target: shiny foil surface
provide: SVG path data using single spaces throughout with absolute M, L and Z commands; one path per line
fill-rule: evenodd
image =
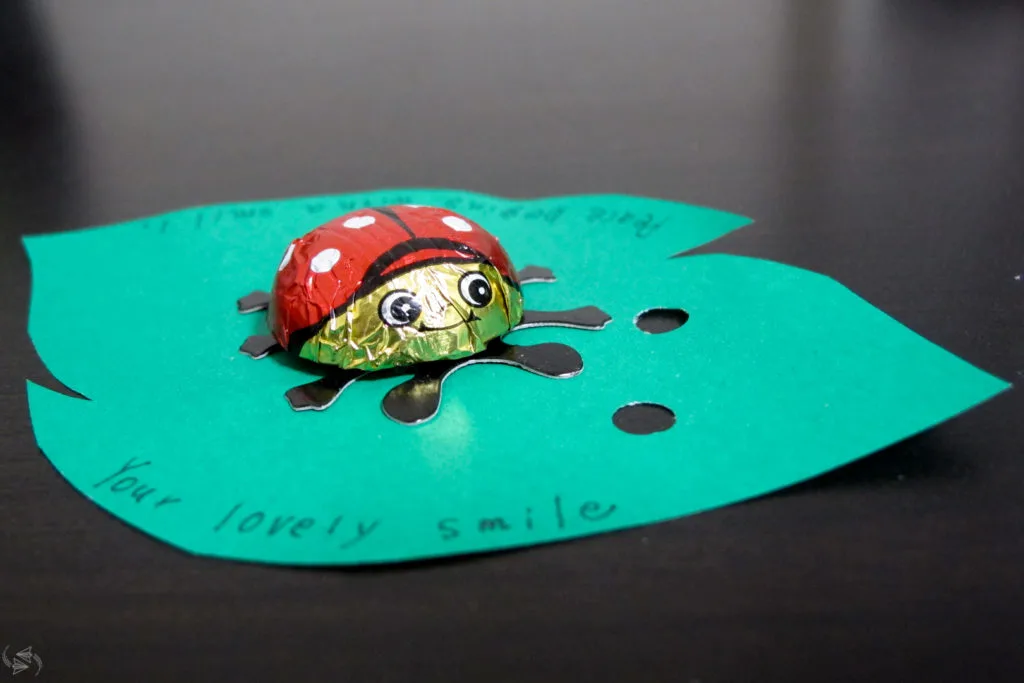
M 292 242 L 284 252 L 274 284 L 268 316 L 275 339 L 289 352 L 318 363 L 368 371 L 475 354 L 522 319 L 524 301 L 508 256 L 495 237 L 471 220 L 443 208 L 396 206 L 358 210 L 337 218 Z

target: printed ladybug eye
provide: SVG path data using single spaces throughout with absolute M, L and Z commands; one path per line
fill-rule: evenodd
M 401 327 L 409 325 L 419 317 L 422 311 L 421 304 L 412 292 L 400 290 L 387 294 L 379 305 L 379 317 L 390 327 Z
M 493 294 L 491 285 L 486 276 L 479 272 L 471 272 L 463 276 L 459 282 L 459 291 L 464 300 L 474 307 L 482 307 L 487 305 L 491 301 Z

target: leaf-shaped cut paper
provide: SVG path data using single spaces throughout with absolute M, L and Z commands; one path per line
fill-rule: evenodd
M 828 277 L 771 262 L 721 255 L 668 258 L 743 226 L 747 219 L 711 210 L 632 196 L 581 196 L 519 201 L 457 191 L 410 189 L 344 196 L 204 207 L 104 228 L 25 239 L 34 270 L 30 331 L 41 356 L 58 379 L 90 399 L 81 401 L 29 384 L 31 415 L 40 448 L 75 487 L 117 517 L 168 543 L 196 553 L 270 563 L 347 564 L 398 561 L 550 542 L 664 520 L 757 496 L 830 470 L 937 424 L 1000 392 L 1008 386 L 913 333 Z M 250 360 L 237 352 L 242 339 L 265 330 L 261 316 L 239 316 L 234 301 L 254 289 L 267 289 L 288 240 L 349 209 L 390 203 L 441 204 L 477 220 L 500 238 L 516 264 L 552 267 L 558 282 L 525 286 L 528 307 L 547 311 L 598 305 L 614 319 L 603 332 L 549 328 L 521 330 L 505 338 L 512 343 L 563 342 L 580 351 L 586 367 L 577 378 L 554 380 L 496 365 L 468 366 L 447 380 L 438 417 L 419 427 L 399 425 L 381 414 L 381 399 L 402 377 L 357 382 L 327 411 L 295 413 L 283 401 L 284 390 L 316 378 L 294 363 Z M 656 403 L 675 414 L 674 425 L 657 433 L 637 435 L 615 427 L 614 413 L 631 403 Z M 685 311 L 684 324 L 661 334 L 646 334 L 633 323 L 638 313 L 657 308 Z

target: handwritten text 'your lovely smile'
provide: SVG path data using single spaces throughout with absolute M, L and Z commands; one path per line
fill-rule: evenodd
M 311 537 L 335 544 L 340 549 L 351 548 L 379 531 L 382 526 L 382 518 L 342 514 L 311 515 L 271 509 L 240 500 L 227 507 L 210 530 L 215 533 L 300 541 Z M 524 506 L 513 513 L 506 509 L 500 514 L 465 514 L 437 519 L 431 526 L 438 539 L 444 543 L 485 537 L 495 539 L 509 532 L 573 531 L 602 522 L 617 511 L 617 506 L 592 500 L 571 501 L 569 497 L 556 495 L 540 504 Z M 180 496 L 168 493 L 149 476 L 153 471 L 151 461 L 132 458 L 116 470 L 94 483 L 92 487 L 129 499 L 137 505 L 151 506 L 162 514 L 168 514 L 188 503 Z

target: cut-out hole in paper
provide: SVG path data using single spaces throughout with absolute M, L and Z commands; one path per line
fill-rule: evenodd
M 676 416 L 672 410 L 662 404 L 643 402 L 635 402 L 619 408 L 613 415 L 612 419 L 615 426 L 627 433 L 637 435 L 645 435 L 665 431 L 671 428 L 676 423 Z
M 27 395 L 39 447 L 71 484 L 105 510 L 154 537 L 190 552 L 238 560 L 294 564 L 365 564 L 479 552 L 562 540 L 660 521 L 755 497 L 836 468 L 950 418 L 1005 389 L 1007 385 L 921 338 L 828 277 L 777 263 L 726 255 L 670 256 L 699 246 L 745 224 L 748 219 L 708 209 L 642 198 L 606 195 L 510 200 L 461 191 L 419 189 L 204 207 L 93 230 L 25 238 L 33 276 L 29 331 L 42 359 L 62 383 L 92 400 L 75 399 L 30 383 Z M 318 225 L 359 208 L 406 203 L 443 206 L 493 231 L 516 264 L 545 264 L 528 273 L 530 280 L 549 283 L 524 289 L 533 324 L 548 324 L 552 311 L 578 311 L 580 325 L 516 329 L 487 360 L 409 383 L 408 375 L 351 382 L 331 410 L 292 410 L 282 395 L 290 388 L 319 380 L 317 369 L 281 358 L 254 361 L 238 352 L 242 339 L 268 333 L 264 316 L 237 313 L 262 307 L 262 299 L 237 297 L 268 290 L 290 242 Z M 611 416 L 629 400 L 660 404 L 676 414 L 675 426 L 643 437 L 621 430 Z M 690 313 L 685 334 L 638 334 L 631 320 L 653 305 Z M 76 339 L 126 339 L 111 353 L 68 341 L 68 300 L 89 300 L 89 314 L 74 318 Z M 303 407 L 319 408 L 336 396 L 346 378 L 291 396 Z M 588 306 L 597 306 L 613 320 L 601 332 L 587 331 Z M 257 337 L 245 349 L 254 357 L 273 351 L 269 339 Z M 539 375 L 573 375 L 569 381 Z M 139 542 L 126 532 L 120 542 Z
M 689 314 L 681 308 L 654 308 L 643 311 L 635 317 L 634 322 L 638 329 L 649 334 L 660 334 L 670 332 L 683 326 L 689 319 Z

